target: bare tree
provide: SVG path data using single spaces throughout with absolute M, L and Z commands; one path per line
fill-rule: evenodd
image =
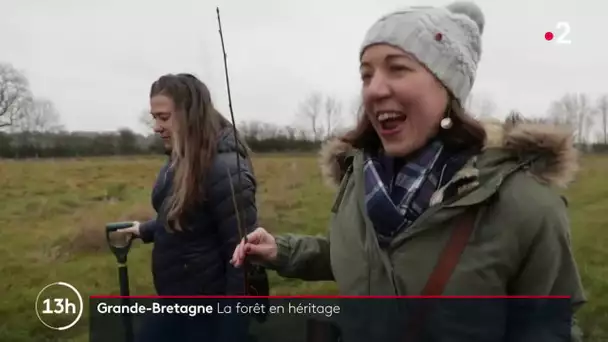
M 587 94 L 579 94 L 579 104 L 578 123 L 579 139 L 581 143 L 585 143 L 593 127 L 594 116 L 595 112 L 595 108 L 593 108 L 592 102 Z
M 28 81 L 24 74 L 15 69 L 11 64 L 5 63 L 0 63 L 0 129 L 9 127 L 15 124 L 22 116 L 26 115 L 26 108 L 29 104 L 32 98 Z
M 307 96 L 300 104 L 298 110 L 298 114 L 307 119 L 313 134 L 313 140 L 318 140 L 321 135 L 322 128 L 319 121 L 321 120 L 320 116 L 323 108 L 323 97 L 319 92 L 314 92 Z
M 22 108 L 24 115 L 22 115 L 13 122 L 15 129 L 24 132 L 57 132 L 63 129 L 63 128 L 60 122 L 60 115 L 53 102 L 47 99 L 38 98 L 27 102 Z
M 363 114 L 362 105 L 362 101 L 361 96 L 355 96 L 351 101 L 349 110 L 355 120 L 355 122 L 358 122 L 360 118 Z
M 576 121 L 577 111 L 576 96 L 573 94 L 566 94 L 560 99 L 552 102 L 549 107 L 548 116 L 551 121 L 555 124 L 563 125 L 568 126 L 574 130 L 577 126 Z
M 247 121 L 239 124 L 238 130 L 245 139 L 251 139 L 258 140 L 263 139 L 264 131 L 263 127 L 264 123 L 260 121 Z
M 601 122 L 601 129 L 603 133 L 603 138 L 599 141 L 603 141 L 604 144 L 608 144 L 608 94 L 604 94 L 598 99 L 597 104 L 597 114 Z
M 329 138 L 339 126 L 342 107 L 341 103 L 333 97 L 327 96 L 325 100 L 325 112 L 326 138 Z
M 291 140 L 295 140 L 296 138 L 297 128 L 296 128 L 292 126 L 286 126 L 285 129 L 287 138 Z
M 551 120 L 547 117 L 525 117 L 518 109 L 512 109 L 508 114 L 505 121 L 513 125 L 524 122 L 526 123 L 541 124 L 550 124 Z
M 515 124 L 519 122 L 524 120 L 522 113 L 518 110 L 516 109 L 512 109 L 507 116 L 506 120 L 512 123 L 513 124 Z
M 576 138 L 578 143 L 584 143 L 586 140 L 587 130 L 592 126 L 591 114 L 593 113 L 593 109 L 590 105 L 589 97 L 585 94 L 575 93 L 567 93 L 558 100 L 552 102 L 549 109 L 549 116 L 550 120 L 557 124 L 569 126 L 575 133 Z
M 262 121 L 261 126 L 262 139 L 270 139 L 278 137 L 281 133 L 280 126 L 271 123 L 263 122 Z
M 145 127 L 147 129 L 148 129 L 152 130 L 154 126 L 154 120 L 149 111 L 145 109 L 141 111 L 139 118 L 139 123 Z

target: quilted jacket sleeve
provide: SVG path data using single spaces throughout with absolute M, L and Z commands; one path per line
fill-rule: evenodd
M 255 198 L 256 188 L 256 181 L 249 161 L 243 157 L 239 157 L 240 165 L 240 180 L 237 165 L 236 152 L 219 154 L 214 163 L 210 177 L 210 184 L 208 196 L 212 215 L 217 226 L 220 241 L 223 260 L 226 271 L 226 293 L 230 295 L 241 295 L 245 294 L 244 272 L 242 268 L 235 268 L 229 262 L 236 247 L 242 238 L 239 229 L 239 221 L 246 235 L 255 229 L 257 222 L 257 210 Z M 238 209 L 239 216 L 234 204 Z

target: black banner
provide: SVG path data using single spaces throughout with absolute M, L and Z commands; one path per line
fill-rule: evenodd
M 569 298 L 448 298 L 426 299 L 396 298 L 280 298 L 114 298 L 92 297 L 90 301 L 90 342 L 216 341 L 321 342 L 353 341 L 506 342 L 569 342 L 572 316 Z

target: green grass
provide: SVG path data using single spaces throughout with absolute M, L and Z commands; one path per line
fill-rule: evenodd
M 92 294 L 118 294 L 116 260 L 105 245 L 104 226 L 107 221 L 146 219 L 154 214 L 150 205 L 150 191 L 163 159 L 142 157 L 137 158 L 97 158 L 49 161 L 0 161 L 0 280 L 0 341 L 87 341 L 87 306 L 84 317 L 76 327 L 65 332 L 53 331 L 42 325 L 36 317 L 34 307 L 36 295 L 47 284 L 58 281 L 70 282 L 86 297 Z M 567 193 L 570 203 L 574 249 L 589 300 L 580 314 L 580 323 L 590 341 L 608 340 L 608 231 L 608 181 L 605 176 L 608 165 L 608 157 L 586 157 L 580 179 Z M 333 193 L 321 182 L 316 159 L 311 156 L 296 156 L 260 155 L 254 160 L 259 183 L 258 198 L 262 225 L 272 232 L 295 232 L 322 234 L 326 229 Z M 132 294 L 153 294 L 150 266 L 150 246 L 136 242 L 128 258 Z M 271 273 L 273 294 L 336 293 L 333 283 L 308 283 L 280 278 Z

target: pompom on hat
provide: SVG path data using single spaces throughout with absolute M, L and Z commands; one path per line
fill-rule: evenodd
M 444 7 L 411 7 L 388 14 L 379 19 L 367 32 L 360 50 L 361 57 L 367 47 L 377 44 L 388 44 L 401 49 L 415 57 L 430 70 L 459 101 L 463 106 L 474 84 L 477 67 L 481 54 L 481 38 L 485 25 L 485 19 L 482 11 L 476 4 L 469 2 L 456 2 Z

